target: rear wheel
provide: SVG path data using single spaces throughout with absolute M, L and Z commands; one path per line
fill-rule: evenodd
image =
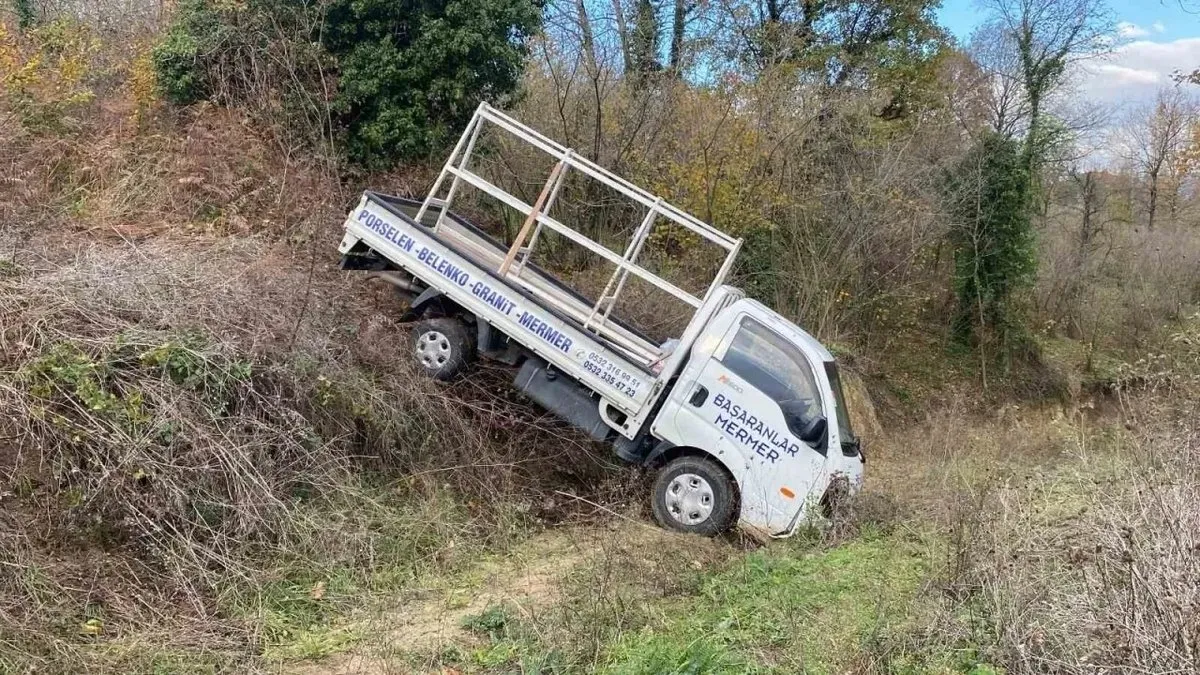
M 712 460 L 698 457 L 679 457 L 666 464 L 659 472 L 655 481 L 652 499 L 653 512 L 658 523 L 668 529 L 708 536 L 717 534 L 729 528 L 733 522 L 736 487 L 731 477 Z
M 462 373 L 475 358 L 475 347 L 473 333 L 463 321 L 455 318 L 446 317 L 423 320 L 414 324 L 411 334 L 412 353 L 418 367 L 429 376 L 441 380 L 449 380 Z

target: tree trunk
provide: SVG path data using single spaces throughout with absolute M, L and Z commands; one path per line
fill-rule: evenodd
M 1148 230 L 1153 231 L 1158 199 L 1158 192 L 1159 172 L 1156 170 L 1150 173 L 1149 178 L 1148 223 Z
M 671 76 L 679 80 L 682 76 L 683 44 L 687 11 L 686 0 L 674 0 L 674 11 L 671 41 L 670 45 L 669 64 Z
M 1029 107 L 1029 126 L 1026 146 L 1025 167 L 1028 173 L 1027 180 L 1032 184 L 1035 174 L 1040 141 L 1040 96 L 1035 93 L 1033 89 L 1027 86 Z
M 1079 235 L 1078 266 L 1080 270 L 1084 265 L 1094 232 L 1093 225 L 1093 219 L 1098 211 L 1095 172 L 1089 170 L 1084 176 L 1081 194 L 1082 208 L 1082 221 Z
M 596 56 L 594 35 L 591 27 L 584 0 L 576 0 L 576 6 L 581 37 L 581 47 L 584 59 L 585 69 L 589 77 L 595 77 L 598 71 L 597 57 Z
M 636 0 L 634 15 L 634 23 L 630 37 L 630 55 L 633 60 L 626 64 L 626 71 L 641 77 L 661 70 L 659 47 L 660 25 L 656 10 L 651 0 Z
M 630 37 L 624 9 L 621 0 L 612 0 L 613 9 L 616 17 L 619 38 L 623 58 L 626 70 L 628 69 L 631 61 L 630 48 Z

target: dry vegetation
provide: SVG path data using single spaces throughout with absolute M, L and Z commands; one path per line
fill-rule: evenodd
M 272 585 L 343 575 L 364 586 L 406 583 L 428 566 L 452 566 L 475 549 L 571 512 L 546 505 L 556 491 L 578 485 L 603 501 L 607 460 L 592 460 L 589 448 L 519 404 L 501 400 L 503 373 L 441 391 L 413 378 L 398 348 L 394 301 L 386 290 L 353 287 L 345 276 L 272 245 L 246 240 L 191 238 L 184 243 L 168 237 L 139 245 L 106 243 L 41 256 L 29 248 L 3 281 L 4 429 L 5 502 L 4 563 L 22 573 L 5 577 L 5 643 L 36 663 L 80 664 L 67 646 L 92 618 L 119 644 L 140 626 L 154 626 L 171 644 L 239 653 L 248 647 L 239 633 L 290 629 L 258 624 L 270 598 Z M 239 629 L 230 623 L 233 615 L 250 622 Z M 533 444 L 543 449 L 534 457 L 523 451 Z
M 830 528 L 758 551 L 736 538 L 700 542 L 648 528 L 635 472 L 510 394 L 503 370 L 442 387 L 414 378 L 404 357 L 401 305 L 390 290 L 335 270 L 339 219 L 364 185 L 413 194 L 425 189 L 429 166 L 372 176 L 346 174 L 334 158 L 287 142 L 242 111 L 205 104 L 174 111 L 158 102 L 145 58 L 157 24 L 142 14 L 126 23 L 54 23 L 35 36 L 0 35 L 0 672 L 421 671 L 448 668 L 478 672 L 1194 672 L 1200 668 L 1200 318 L 1200 234 L 1182 183 L 1179 207 L 1146 228 L 1140 176 L 1099 172 L 1056 179 L 1040 226 L 1038 284 L 1021 298 L 1034 320 L 1034 354 L 984 389 L 976 355 L 946 350 L 952 298 L 938 184 L 960 147 L 960 119 L 977 113 L 961 90 L 963 65 L 947 58 L 938 94 L 946 104 L 909 127 L 881 124 L 871 95 L 836 97 L 768 78 L 713 87 L 636 89 L 614 72 L 567 70 L 562 44 L 540 44 L 517 115 L 749 241 L 739 282 L 831 343 L 857 372 L 855 424 L 868 428 L 869 491 Z M 568 192 L 563 199 L 595 216 L 589 225 L 613 239 L 636 223 L 597 194 Z M 482 169 L 515 190 L 538 191 L 545 169 L 496 151 Z M 666 232 L 647 257 L 685 278 L 708 260 Z M 584 286 L 594 277 L 562 249 L 547 260 Z M 634 294 L 647 310 L 631 317 L 661 329 L 671 316 Z M 501 229 L 502 214 L 478 213 Z

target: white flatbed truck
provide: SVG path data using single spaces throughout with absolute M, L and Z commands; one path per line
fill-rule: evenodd
M 439 380 L 460 376 L 478 354 L 505 362 L 517 369 L 513 384 L 529 397 L 599 441 L 611 442 L 622 459 L 658 470 L 651 501 L 656 521 L 670 529 L 712 535 L 736 523 L 763 535 L 786 537 L 832 497 L 859 489 L 865 460 L 850 425 L 834 356 L 811 335 L 725 282 L 741 243 L 491 107 L 481 103 L 425 200 L 415 201 L 368 191 L 347 218 L 340 248 L 343 269 L 369 270 L 410 296 L 411 353 L 419 368 Z M 551 215 L 554 202 L 569 170 L 601 183 L 647 211 L 622 256 Z M 481 130 L 490 124 L 557 161 L 535 204 L 528 204 L 468 168 Z M 723 263 L 702 296 L 693 295 L 639 265 L 639 256 L 657 220 L 682 228 L 723 250 Z M 659 345 L 611 314 L 631 275 L 689 305 L 695 311 L 678 338 Z M 548 228 L 615 267 L 604 290 L 595 302 L 577 293 L 531 260 L 539 235 Z M 523 214 L 525 221 L 510 245 L 498 241 L 449 209 L 463 185 L 477 189 Z

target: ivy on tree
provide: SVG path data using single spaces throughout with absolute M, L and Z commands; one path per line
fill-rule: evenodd
M 22 31 L 28 30 L 34 25 L 36 16 L 33 0 L 13 0 L 14 13 L 16 14 L 18 21 L 18 28 Z
M 1031 187 L 1023 145 L 1020 141 L 993 132 L 984 136 L 946 177 L 947 204 L 951 222 L 950 233 L 955 252 L 955 289 L 958 300 L 958 309 L 954 321 L 955 338 L 963 344 L 969 340 L 975 328 L 990 327 L 998 333 L 1003 344 L 1008 347 L 1012 331 L 1020 327 L 1014 319 L 1011 303 L 1014 292 L 1031 282 L 1036 269 L 1035 239 L 1029 218 Z

